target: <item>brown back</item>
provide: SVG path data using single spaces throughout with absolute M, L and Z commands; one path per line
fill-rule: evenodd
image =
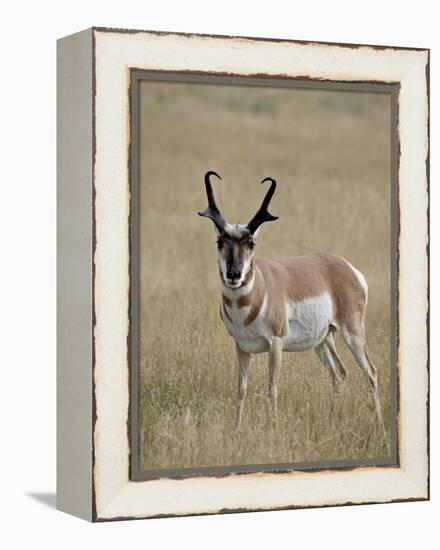
M 256 265 L 263 277 L 268 298 L 268 307 L 266 315 L 266 320 L 275 335 L 282 336 L 287 333 L 285 302 L 298 301 L 328 293 L 333 301 L 335 319 L 344 324 L 348 324 L 355 317 L 363 316 L 366 303 L 366 295 L 354 271 L 345 260 L 337 256 L 329 254 L 314 254 L 273 260 L 261 259 L 256 259 Z

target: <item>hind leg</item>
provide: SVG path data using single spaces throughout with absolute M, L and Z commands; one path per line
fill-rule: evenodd
M 338 377 L 341 385 L 344 383 L 347 377 L 347 370 L 342 360 L 338 354 L 336 348 L 333 335 L 336 328 L 331 327 L 327 337 L 326 342 L 331 353 L 338 373 Z
M 330 332 L 326 339 L 314 350 L 323 364 L 329 370 L 332 380 L 334 390 L 336 394 L 339 394 L 342 388 L 347 372 L 336 351 L 332 334 Z
M 368 355 L 364 324 L 362 320 L 353 327 L 345 327 L 341 329 L 341 335 L 344 341 L 349 348 L 366 378 L 373 400 L 375 412 L 379 423 L 385 432 L 383 421 L 379 394 L 376 368 L 371 361 Z

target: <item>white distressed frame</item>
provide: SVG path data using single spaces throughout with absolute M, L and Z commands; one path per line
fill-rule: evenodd
M 427 345 L 428 283 L 428 188 L 426 163 L 428 158 L 428 95 L 426 74 L 429 58 L 428 50 L 379 48 L 220 37 L 191 36 L 145 32 L 124 32 L 94 29 L 95 97 L 95 151 L 94 174 L 95 203 L 94 306 L 95 315 L 94 346 L 95 353 L 94 378 L 96 417 L 93 436 L 94 458 L 93 487 L 95 520 L 211 513 L 229 510 L 255 510 L 420 499 L 429 498 L 427 441 L 428 355 Z M 250 474 L 222 477 L 198 477 L 181 480 L 163 479 L 133 482 L 129 480 L 129 444 L 127 428 L 129 401 L 129 368 L 127 354 L 129 279 L 129 98 L 130 70 L 134 68 L 149 70 L 188 71 L 294 77 L 303 76 L 330 80 L 399 82 L 399 139 L 401 152 L 399 166 L 400 255 L 399 278 L 399 451 L 400 467 L 362 467 L 345 471 L 295 472 L 287 474 Z

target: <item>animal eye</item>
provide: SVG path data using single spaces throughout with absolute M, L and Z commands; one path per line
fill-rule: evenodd
M 250 242 L 249 240 L 249 246 L 251 249 L 255 248 L 256 244 L 252 239 Z
M 216 242 L 217 242 L 217 246 L 219 250 L 223 247 L 223 241 L 220 237 Z

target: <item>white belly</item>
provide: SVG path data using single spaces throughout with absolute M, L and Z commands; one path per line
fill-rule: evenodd
M 289 302 L 286 307 L 286 319 L 287 333 L 283 338 L 283 351 L 300 351 L 310 349 L 319 345 L 327 335 L 329 326 L 333 319 L 333 307 L 331 298 L 327 293 L 323 295 L 298 302 Z M 249 307 L 241 308 L 222 306 L 222 317 L 227 330 L 243 351 L 250 353 L 259 353 L 269 351 L 272 335 L 265 322 L 265 315 L 267 308 L 266 296 L 260 311 L 255 320 L 249 325 L 245 325 L 244 322 L 249 312 Z M 228 315 L 225 315 L 225 308 Z
M 287 304 L 286 311 L 288 326 L 288 331 L 286 335 L 283 339 L 283 350 L 288 351 L 300 351 L 313 348 L 320 344 L 326 336 L 330 325 L 333 319 L 333 307 L 331 297 L 326 293 L 316 297 L 306 299 L 299 302 L 291 302 Z

